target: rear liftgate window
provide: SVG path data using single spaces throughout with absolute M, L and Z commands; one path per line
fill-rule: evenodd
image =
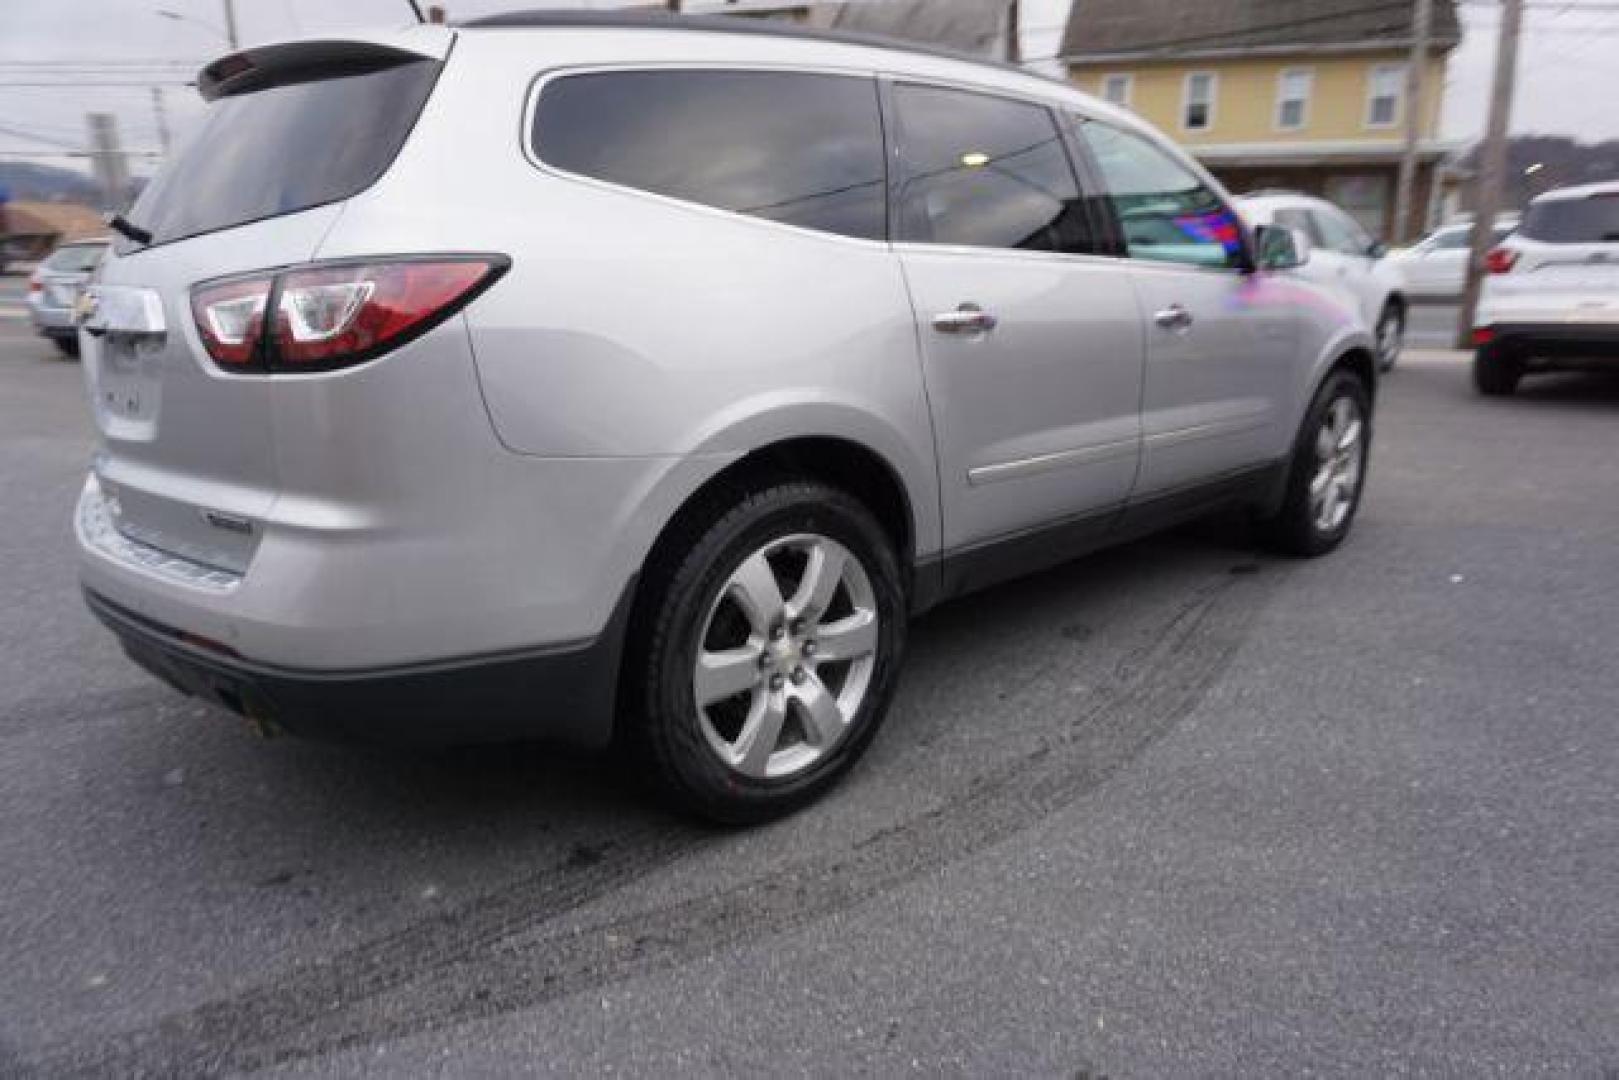
M 868 77 L 744 71 L 658 71 L 597 72 L 559 77 L 544 88 L 534 115 L 533 142 L 537 156 L 548 165 L 581 175 L 737 213 L 845 236 L 881 240 L 887 232 L 883 141 L 875 81 Z
M 201 126 L 180 154 L 147 187 L 125 216 L 151 232 L 156 245 L 346 199 L 372 185 L 393 161 L 430 94 L 441 65 L 433 61 L 412 59 L 378 68 L 374 63 L 358 73 L 301 77 L 295 71 L 277 85 L 221 98 L 210 105 Z
M 1619 193 L 1579 198 L 1551 200 L 1531 205 L 1519 231 L 1526 237 L 1546 243 L 1578 244 L 1619 243 Z

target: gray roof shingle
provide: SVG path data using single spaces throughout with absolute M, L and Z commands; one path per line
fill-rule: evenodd
M 833 24 L 836 29 L 884 36 L 937 46 L 979 56 L 1002 56 L 1008 0 L 888 0 L 884 2 L 844 3 L 837 11 Z
M 1063 56 L 1071 59 L 1114 54 L 1156 53 L 1168 56 L 1295 46 L 1308 47 L 1410 43 L 1413 33 L 1414 4 L 1409 0 L 1075 0 L 1064 37 Z M 1453 47 L 1462 39 L 1455 0 L 1434 0 L 1433 36 L 1437 47 Z

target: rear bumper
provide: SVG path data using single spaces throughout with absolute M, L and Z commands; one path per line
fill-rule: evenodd
M 1531 359 L 1550 359 L 1560 361 L 1587 361 L 1596 362 L 1619 361 L 1619 323 L 1501 323 L 1484 326 L 1494 332 L 1493 347 Z
M 28 307 L 31 322 L 39 333 L 48 337 L 65 339 L 77 336 L 77 329 L 71 309 L 51 307 L 30 300 Z
M 594 641 L 504 654 L 377 669 L 332 672 L 293 669 L 255 662 L 128 610 L 87 588 L 83 593 L 92 612 L 112 631 L 132 660 L 180 692 L 207 700 L 241 715 L 305 736 L 377 744 L 431 746 L 546 740 L 599 749 L 611 739 L 618 669 L 634 586 L 633 580 L 623 593 L 605 630 Z

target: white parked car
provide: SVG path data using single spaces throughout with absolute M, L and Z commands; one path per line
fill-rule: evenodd
M 1258 192 L 1238 199 L 1240 209 L 1252 225 L 1279 225 L 1304 234 L 1312 242 L 1312 255 L 1298 273 L 1321 284 L 1343 291 L 1363 316 L 1368 328 L 1374 328 L 1379 366 L 1385 372 L 1394 366 L 1402 350 L 1408 305 L 1404 279 L 1382 244 L 1370 237 L 1354 219 L 1327 200 L 1293 192 Z
M 1489 396 L 1512 394 L 1523 375 L 1534 372 L 1619 367 L 1619 181 L 1552 190 L 1532 201 L 1518 230 L 1489 252 L 1479 306 L 1474 320 L 1475 382 L 1479 391 Z
M 1411 247 L 1390 252 L 1389 261 L 1398 268 L 1405 281 L 1404 293 L 1409 297 L 1443 299 L 1459 297 L 1463 291 L 1472 227 L 1471 222 L 1458 222 L 1435 229 Z M 1517 226 L 1517 218 L 1498 219 L 1491 243 L 1498 246 Z

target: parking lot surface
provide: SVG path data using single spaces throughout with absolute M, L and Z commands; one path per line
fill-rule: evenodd
M 896 709 L 872 751 L 829 799 L 786 822 L 749 831 L 708 831 L 669 816 L 610 765 L 538 747 L 416 756 L 256 738 L 242 722 L 177 696 L 128 664 L 84 610 L 76 590 L 68 516 L 92 443 L 77 367 L 0 317 L 0 1046 L 0 1075 L 623 1073 L 633 1075 L 922 1073 L 1051 1075 L 1612 1074 L 1619 1060 L 1619 378 L 1555 377 L 1502 402 L 1476 398 L 1457 356 L 1414 354 L 1384 383 L 1368 497 L 1356 532 L 1338 555 L 1311 563 L 1255 551 L 1236 522 L 1190 528 L 950 604 L 920 622 Z

